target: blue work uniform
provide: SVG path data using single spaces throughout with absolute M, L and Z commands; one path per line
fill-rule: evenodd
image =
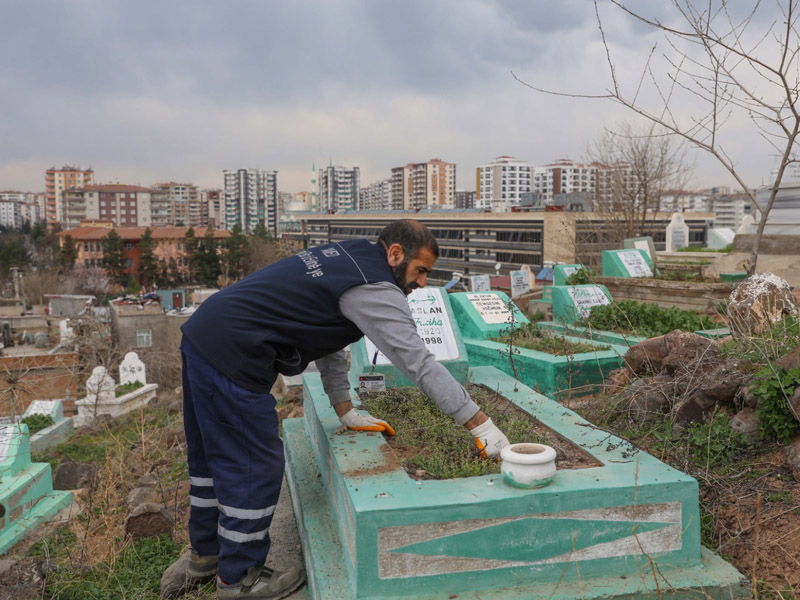
M 192 547 L 202 556 L 218 555 L 220 578 L 227 583 L 237 583 L 251 566 L 264 563 L 270 546 L 268 531 L 280 490 L 285 463 L 274 398 L 269 392 L 279 373 L 292 374 L 302 372 L 309 362 L 336 352 L 363 336 L 362 332 L 339 312 L 339 297 L 352 287 L 368 283 L 387 282 L 396 283 L 383 246 L 363 240 L 353 240 L 309 249 L 259 270 L 207 299 L 182 327 L 184 416 L 190 484 L 190 509 L 189 534 Z

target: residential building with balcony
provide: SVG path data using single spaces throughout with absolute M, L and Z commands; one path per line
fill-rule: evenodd
M 21 228 L 23 223 L 21 207 L 23 203 L 17 200 L 6 199 L 0 198 L 0 226 L 8 229 L 12 229 L 16 230 Z
M 251 233 L 260 222 L 275 236 L 277 229 L 277 171 L 270 171 L 262 169 L 223 170 L 225 215 L 224 228 L 230 230 L 238 223 L 245 233 Z
M 522 194 L 531 192 L 533 166 L 509 156 L 499 156 L 490 163 L 476 168 L 476 183 L 475 208 L 500 212 L 509 212 L 512 208 L 520 205 Z
M 218 189 L 208 189 L 199 192 L 200 202 L 205 205 L 205 210 L 207 214 L 207 221 L 203 226 L 210 226 L 213 228 L 222 228 L 224 224 L 224 196 L 222 190 Z
M 77 166 L 66 165 L 59 169 L 53 167 L 45 171 L 45 184 L 44 217 L 48 228 L 54 227 L 57 223 L 66 226 L 67 222 L 63 195 L 66 190 L 95 184 L 95 172 L 90 168 L 85 170 Z
M 351 168 L 329 165 L 328 167 L 319 169 L 317 173 L 317 210 L 321 212 L 339 212 L 358 209 L 359 204 L 360 182 L 360 168 L 356 166 Z
M 546 205 L 552 204 L 554 196 L 558 194 L 589 193 L 594 201 L 598 198 L 597 181 L 597 174 L 598 168 L 596 164 L 586 164 L 576 163 L 568 159 L 560 159 L 552 163 L 539 167 L 534 167 L 532 172 L 533 184 L 531 191 L 538 195 Z
M 477 193 L 476 191 L 456 190 L 455 195 L 455 204 L 454 208 L 459 209 L 471 209 L 476 208 L 476 201 Z
M 386 210 L 390 210 L 392 205 L 392 183 L 391 179 L 384 179 L 368 185 L 361 190 L 358 210 L 367 210 L 371 211 Z
M 391 170 L 392 193 L 391 206 L 393 210 L 441 209 L 454 207 L 455 201 L 456 173 L 456 164 L 444 162 L 437 157 L 424 163 L 411 163 L 401 167 L 396 167 Z
M 203 228 L 208 225 L 208 208 L 202 206 L 197 186 L 190 183 L 176 182 L 155 183 L 152 189 L 153 198 L 151 205 L 151 219 L 153 227 L 184 227 Z
M 103 185 L 88 185 L 64 190 L 64 226 L 68 229 L 78 228 L 81 222 L 89 220 L 109 221 L 116 227 L 151 227 L 151 202 L 152 188 L 120 184 L 105 184 Z

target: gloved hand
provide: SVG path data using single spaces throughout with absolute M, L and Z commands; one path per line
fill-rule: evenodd
M 468 431 L 475 437 L 476 445 L 483 458 L 498 458 L 501 450 L 510 443 L 502 431 L 494 425 L 491 419 L 487 419 L 485 422 Z
M 350 430 L 363 431 L 385 432 L 393 436 L 395 435 L 395 431 L 389 424 L 382 420 L 374 418 L 368 413 L 360 413 L 355 411 L 355 409 L 352 409 L 340 417 L 340 422 Z

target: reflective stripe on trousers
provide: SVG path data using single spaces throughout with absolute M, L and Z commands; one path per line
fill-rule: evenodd
M 268 530 L 279 494 L 284 470 L 284 457 L 282 443 L 278 435 L 278 418 L 275 409 L 275 399 L 269 394 L 259 394 L 241 388 L 216 371 L 194 352 L 184 346 L 182 350 L 183 367 L 184 421 L 190 479 L 190 506 L 189 535 L 192 546 L 201 556 L 219 555 L 219 576 L 227 583 L 237 583 L 249 567 L 265 562 L 270 544 Z

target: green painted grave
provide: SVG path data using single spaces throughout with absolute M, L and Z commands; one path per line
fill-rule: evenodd
M 590 340 L 619 346 L 628 347 L 635 345 L 649 338 L 641 336 L 602 330 L 565 323 L 553 321 L 543 321 L 537 323 L 540 328 L 546 329 L 566 335 L 584 340 Z
M 604 350 L 599 342 L 597 351 L 580 353 L 568 356 L 558 356 L 521 347 L 515 347 L 510 356 L 509 345 L 490 340 L 502 336 L 509 331 L 512 318 L 507 295 L 494 291 L 481 294 L 459 293 L 449 295 L 455 319 L 463 336 L 471 366 L 493 366 L 511 375 L 515 373 L 523 383 L 549 397 L 554 398 L 563 391 L 570 393 L 591 393 L 610 372 L 620 366 L 627 346 L 612 346 Z M 529 322 L 511 302 L 516 326 Z M 595 341 L 566 337 L 568 341 L 594 345 Z
M 552 286 L 550 290 L 553 307 L 553 320 L 570 324 L 580 319 L 588 316 L 592 306 L 608 304 L 614 300 L 604 285 L 588 284 L 573 286 Z
M 4 553 L 38 525 L 48 520 L 72 502 L 72 494 L 68 491 L 53 491 L 51 469 L 49 463 L 32 463 L 30 456 L 30 441 L 27 425 L 23 424 L 0 425 L 0 554 Z
M 558 286 L 566 285 L 566 280 L 573 274 L 579 270 L 584 268 L 584 266 L 580 264 L 572 264 L 568 265 L 555 265 L 553 268 L 553 285 Z
M 615 250 L 607 250 L 603 251 L 601 256 L 602 268 L 602 275 L 612 277 L 636 278 L 643 277 L 652 277 L 656 268 L 648 255 L 644 250 L 633 248 L 635 249 Z
M 309 573 L 309 591 L 311 598 L 440 599 L 585 598 L 745 598 L 749 591 L 744 577 L 724 561 L 701 549 L 697 481 L 596 427 L 573 412 L 491 367 L 470 368 L 470 380 L 492 388 L 600 462 L 600 466 L 583 469 L 560 469 L 547 487 L 525 490 L 505 485 L 500 474 L 439 481 L 417 481 L 408 476 L 382 435 L 344 431 L 326 397 L 318 374 L 304 374 L 305 417 L 283 421 L 288 477 Z
M 448 294 L 441 288 L 424 288 L 415 290 L 408 296 L 407 300 L 419 334 L 427 347 L 458 381 L 465 383 L 467 378 L 468 366 L 467 352 L 459 331 L 451 317 L 452 311 Z M 384 374 L 387 387 L 412 385 L 411 381 L 399 370 L 394 367 L 386 356 L 376 348 L 372 342 L 366 337 L 351 346 L 351 370 L 359 374 Z

